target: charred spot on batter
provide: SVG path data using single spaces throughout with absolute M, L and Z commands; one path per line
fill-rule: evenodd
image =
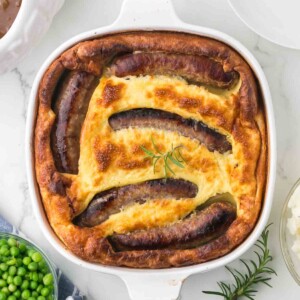
M 120 153 L 120 148 L 114 144 L 112 143 L 106 143 L 102 145 L 98 142 L 97 138 L 94 144 L 94 150 L 99 171 L 103 172 L 107 170 L 111 164 L 115 156 L 119 153 Z
M 123 83 L 114 84 L 111 80 L 108 80 L 105 85 L 103 92 L 103 96 L 102 101 L 103 105 L 106 107 L 119 100 L 120 100 L 124 92 L 125 84 Z

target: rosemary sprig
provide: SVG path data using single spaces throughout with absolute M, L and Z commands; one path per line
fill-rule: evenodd
M 267 265 L 272 261 L 272 257 L 268 248 L 269 226 L 272 224 L 269 224 L 262 233 L 260 238 L 255 245 L 258 249 L 254 251 L 256 255 L 258 261 L 250 260 L 248 262 L 242 259 L 240 260 L 246 269 L 246 273 L 244 275 L 239 271 L 235 269 L 230 268 L 226 266 L 226 268 L 231 274 L 234 278 L 234 284 L 228 284 L 222 281 L 217 283 L 221 291 L 203 291 L 203 293 L 222 297 L 226 300 L 236 300 L 243 296 L 251 300 L 253 300 L 255 295 L 258 291 L 253 287 L 260 283 L 266 284 L 267 286 L 272 287 L 269 283 L 272 274 L 277 275 L 275 271 Z
M 162 153 L 158 148 L 154 141 L 152 136 L 151 135 L 151 140 L 155 153 L 152 151 L 148 149 L 143 146 L 139 146 L 144 152 L 146 154 L 146 158 L 151 158 L 151 162 L 153 166 L 153 171 L 155 174 L 156 170 L 156 165 L 159 160 L 162 159 L 164 164 L 164 173 L 165 177 L 168 177 L 169 173 L 175 175 L 175 173 L 171 167 L 170 162 L 181 168 L 184 168 L 184 165 L 185 161 L 181 153 L 180 148 L 182 148 L 182 145 L 181 145 L 174 147 L 172 143 L 171 149 L 165 153 Z

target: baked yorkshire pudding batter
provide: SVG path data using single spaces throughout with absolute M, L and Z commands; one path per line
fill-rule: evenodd
M 267 173 L 267 138 L 263 106 L 255 79 L 249 66 L 237 53 L 228 46 L 215 40 L 189 34 L 165 32 L 133 32 L 113 35 L 79 43 L 65 52 L 53 62 L 42 79 L 39 90 L 39 103 L 35 134 L 35 157 L 36 173 L 42 199 L 50 224 L 57 235 L 70 250 L 84 260 L 110 265 L 140 268 L 160 268 L 175 267 L 201 263 L 225 255 L 245 240 L 256 224 L 262 205 Z M 162 156 L 173 149 L 174 157 Z M 155 162 L 151 154 L 162 157 Z

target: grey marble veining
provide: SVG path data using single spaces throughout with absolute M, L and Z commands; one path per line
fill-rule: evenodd
M 1 141 L 0 154 L 0 212 L 4 216 L 44 249 L 51 257 L 74 282 L 92 300 L 129 300 L 125 284 L 116 277 L 85 270 L 67 261 L 53 249 L 41 232 L 33 214 L 29 197 L 25 171 L 24 142 L 26 111 L 31 86 L 37 71 L 48 55 L 59 45 L 67 39 L 78 33 L 97 27 L 109 24 L 117 17 L 122 0 L 66 0 L 65 5 L 55 18 L 50 30 L 39 44 L 31 53 L 16 69 L 0 77 L 0 137 Z M 289 190 L 300 174 L 299 154 L 300 150 L 300 97 L 299 93 L 300 79 L 300 51 L 286 49 L 271 43 L 258 36 L 250 30 L 238 19 L 230 8 L 226 0 L 174 0 L 174 6 L 180 18 L 186 22 L 198 25 L 207 26 L 223 31 L 241 41 L 256 57 L 261 65 L 268 79 L 273 99 L 277 130 L 278 168 L 274 204 L 270 219 L 274 224 L 271 230 L 270 246 L 274 257 L 273 266 L 279 275 L 272 280 L 273 289 L 261 285 L 256 300 L 279 299 L 288 296 L 290 300 L 298 299 L 299 288 L 289 274 L 284 264 L 279 245 L 279 219 L 284 200 Z M 214 297 L 202 294 L 202 290 L 217 289 L 216 280 L 230 280 L 230 275 L 222 268 L 212 272 L 192 276 L 183 284 L 181 299 L 185 300 L 214 299 Z M 252 254 L 251 250 L 243 256 L 248 259 Z M 240 267 L 240 263 L 236 262 L 232 265 Z

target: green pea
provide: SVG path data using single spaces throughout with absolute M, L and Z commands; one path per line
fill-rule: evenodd
M 8 276 L 8 272 L 4 272 L 2 276 L 3 279 L 6 280 Z
M 6 263 L 8 266 L 12 266 L 16 264 L 16 259 L 14 258 L 11 259 L 6 262 Z
M 46 267 L 47 267 L 45 261 L 43 260 L 39 262 L 38 263 L 39 269 L 41 270 Z
M 27 246 L 25 244 L 21 243 L 20 242 L 19 247 L 20 252 L 24 253 L 27 249 Z
M 45 297 L 49 295 L 50 294 L 50 290 L 46 287 L 44 287 L 43 289 L 42 287 L 41 294 L 41 295 Z
M 2 245 L 0 248 L 0 254 L 3 254 L 5 252 L 3 251 L 9 250 L 9 246 L 7 245 Z
M 35 252 L 36 251 L 32 249 L 28 249 L 27 251 L 27 255 L 30 257 L 32 257 L 32 256 Z
M 5 239 L 0 239 L 0 246 L 5 245 L 7 245 L 7 240 Z
M 20 251 L 18 247 L 14 246 L 13 245 L 10 249 L 10 254 L 15 257 L 17 257 L 20 253 Z
M 17 299 L 14 295 L 10 295 L 7 299 L 8 300 L 17 300 Z
M 2 247 L 1 245 L 0 251 L 0 255 L 4 256 L 8 256 L 10 255 L 10 251 L 8 246 L 7 245 L 3 245 Z
M 29 288 L 29 281 L 28 280 L 24 280 L 22 283 L 21 288 L 23 290 L 25 290 Z
M 7 287 L 4 287 L 0 290 L 7 295 L 10 293 Z
M 39 294 L 44 286 L 42 284 L 41 283 L 37 288 L 36 290 Z
M 20 299 L 21 295 L 21 291 L 20 290 L 16 290 L 13 294 L 17 299 Z
M 13 282 L 16 286 L 20 286 L 22 283 L 22 278 L 20 276 L 16 276 L 13 278 Z
M 26 289 L 26 290 L 23 291 L 21 295 L 22 299 L 28 299 L 30 296 L 30 291 Z
M 36 262 L 32 262 L 28 265 L 28 269 L 31 271 L 36 271 L 38 268 L 38 264 Z
M 17 258 L 16 261 L 16 266 L 19 267 L 23 265 L 23 261 L 22 258 Z
M 23 267 L 19 267 L 17 271 L 17 275 L 22 276 L 24 276 L 26 273 L 27 272 L 25 268 Z
M 17 268 L 14 266 L 10 266 L 8 270 L 9 275 L 14 276 L 17 272 Z
M 47 299 L 43 296 L 40 296 L 36 299 L 39 300 L 45 300 Z
M 39 280 L 39 277 L 37 272 L 32 272 L 32 278 L 31 279 L 36 282 L 40 281 Z
M 7 240 L 7 244 L 12 247 L 13 246 L 17 246 L 17 242 L 16 239 L 12 238 L 10 238 Z
M 4 292 L 0 291 L 0 300 L 6 300 L 7 298 L 7 296 Z
M 34 290 L 38 287 L 38 283 L 34 281 L 31 281 L 30 284 L 30 289 Z
M 36 297 L 36 299 L 39 295 L 40 294 L 36 291 L 32 291 L 32 297 Z
M 44 274 L 47 274 L 49 272 L 49 268 L 47 267 L 44 268 L 40 271 Z
M 10 275 L 7 277 L 7 283 L 9 284 L 13 283 L 13 279 L 14 277 Z
M 28 257 L 24 257 L 23 260 L 23 264 L 27 266 L 31 263 L 31 258 L 27 256 Z
M 17 286 L 13 284 L 9 284 L 8 289 L 10 292 L 13 292 L 17 290 Z
M 41 254 L 38 252 L 34 252 L 32 255 L 32 259 L 33 261 L 39 263 L 37 262 L 41 262 L 43 258 Z
M 53 282 L 53 275 L 50 273 L 46 274 L 43 278 L 43 282 L 45 286 L 46 285 L 47 286 L 52 284 Z
M 43 281 L 43 277 L 44 277 L 43 273 L 38 273 L 39 279 L 38 281 L 42 282 Z
M 7 271 L 8 267 L 5 263 L 1 263 L 0 265 L 0 269 L 3 271 Z
M 5 287 L 7 284 L 5 280 L 1 279 L 0 280 L 0 288 Z

